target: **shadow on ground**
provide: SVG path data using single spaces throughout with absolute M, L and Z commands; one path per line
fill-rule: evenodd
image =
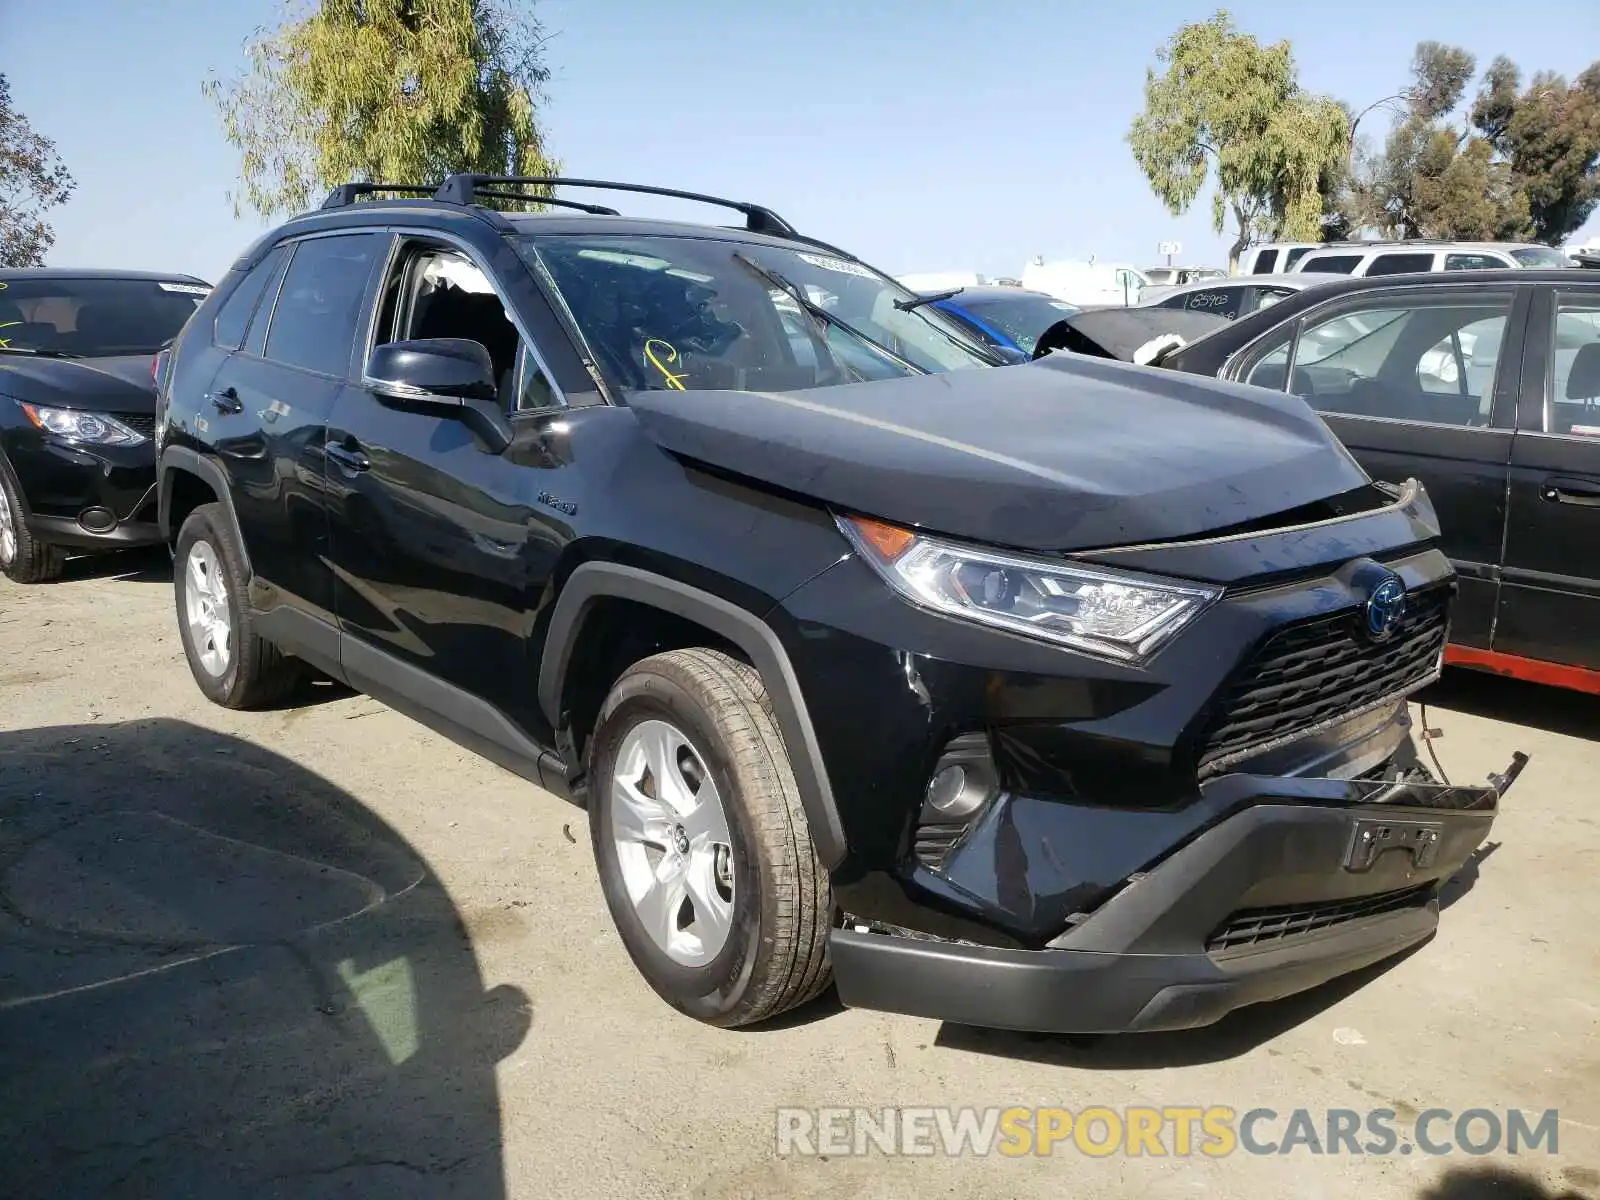
M 0 1173 L 8 1200 L 30 1197 L 505 1196 L 495 1064 L 519 1045 L 531 1021 L 529 1001 L 513 987 L 485 988 L 469 938 L 452 901 L 415 850 L 352 797 L 278 755 L 179 721 L 152 721 L 0 733 Z
M 941 1047 L 1085 1070 L 1140 1070 L 1195 1066 L 1235 1058 L 1314 1017 L 1383 974 L 1427 945 L 1425 941 L 1393 957 L 1281 1000 L 1236 1009 L 1215 1024 L 1191 1030 L 1133 1034 L 1089 1035 L 1035 1034 L 944 1024 L 935 1039 Z
M 78 555 L 68 559 L 59 582 L 68 583 L 96 579 L 102 579 L 133 583 L 172 584 L 172 564 L 170 555 L 165 545 L 109 552 Z
M 1416 1194 L 1416 1200 L 1587 1200 L 1585 1195 L 1571 1190 L 1553 1191 L 1531 1175 L 1496 1166 L 1452 1167 Z M 1581 1175 L 1588 1178 L 1589 1183 L 1600 1183 L 1600 1175 L 1584 1168 L 1564 1170 L 1563 1176 Z
M 1432 710 L 1455 711 L 1531 727 L 1562 735 L 1600 740 L 1600 696 L 1508 678 L 1488 673 L 1455 668 L 1446 671 L 1442 679 L 1416 697 Z

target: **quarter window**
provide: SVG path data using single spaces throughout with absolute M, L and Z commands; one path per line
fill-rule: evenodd
M 1453 253 L 1446 256 L 1444 268 L 1446 271 L 1500 269 L 1509 266 L 1505 261 L 1490 255 L 1479 253 Z
M 218 312 L 215 323 L 215 344 L 228 349 L 236 349 L 243 344 L 246 332 L 268 283 L 279 267 L 285 252 L 282 246 L 272 249 L 246 276 L 235 288 Z
M 326 374 L 344 376 L 348 372 L 366 286 L 374 264 L 387 245 L 387 235 L 372 233 L 313 238 L 299 243 L 294 250 L 273 314 L 265 346 L 265 358 Z
M 1259 251 L 1252 265 L 1252 274 L 1271 274 L 1276 265 L 1278 252 L 1276 248 Z

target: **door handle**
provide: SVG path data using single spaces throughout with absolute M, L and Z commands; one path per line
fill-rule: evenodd
M 234 388 L 230 386 L 217 392 L 208 393 L 207 398 L 218 412 L 228 414 L 237 414 L 243 412 L 243 404 Z
M 1559 478 L 1550 478 L 1543 481 L 1540 488 L 1541 499 L 1554 503 L 1562 503 L 1590 507 L 1600 507 L 1600 481 L 1594 480 Z
M 356 473 L 370 469 L 371 461 L 364 452 L 336 444 L 326 446 L 325 452 L 327 457 L 337 463 L 347 472 Z

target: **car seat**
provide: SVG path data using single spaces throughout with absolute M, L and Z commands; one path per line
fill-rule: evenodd
M 1568 433 L 1574 425 L 1589 425 L 1600 424 L 1600 342 L 1589 342 L 1579 348 L 1574 358 L 1564 390 L 1564 397 L 1553 406 L 1552 421 L 1554 433 Z

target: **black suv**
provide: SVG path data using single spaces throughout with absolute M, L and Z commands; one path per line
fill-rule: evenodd
M 210 291 L 209 285 L 191 276 L 41 268 L 0 270 L 0 571 L 16 582 L 35 583 L 58 577 L 69 553 L 160 544 L 163 537 L 156 522 L 154 424 L 156 358 Z
M 742 213 L 743 229 L 636 219 L 560 198 L 552 211 L 505 213 L 527 184 L 660 192 L 627 184 L 456 176 L 431 189 L 348 184 L 241 257 L 177 343 L 159 414 L 161 520 L 175 542 L 177 615 L 195 680 L 219 704 L 241 708 L 282 698 L 303 664 L 345 681 L 590 809 L 593 848 L 609 908 L 635 964 L 664 999 L 699 1019 L 734 1026 L 777 1014 L 836 982 L 844 1002 L 986 1025 L 1083 1032 L 1194 1026 L 1388 956 L 1427 937 L 1437 922 L 1436 887 L 1473 854 L 1522 758 L 1484 787 L 1436 783 L 1413 755 L 1405 698 L 1438 674 L 1454 580 L 1422 488 L 1375 486 L 1302 401 L 1263 390 L 1064 354 L 1006 368 L 921 299 L 848 254 L 801 235 L 767 208 L 675 192 Z

